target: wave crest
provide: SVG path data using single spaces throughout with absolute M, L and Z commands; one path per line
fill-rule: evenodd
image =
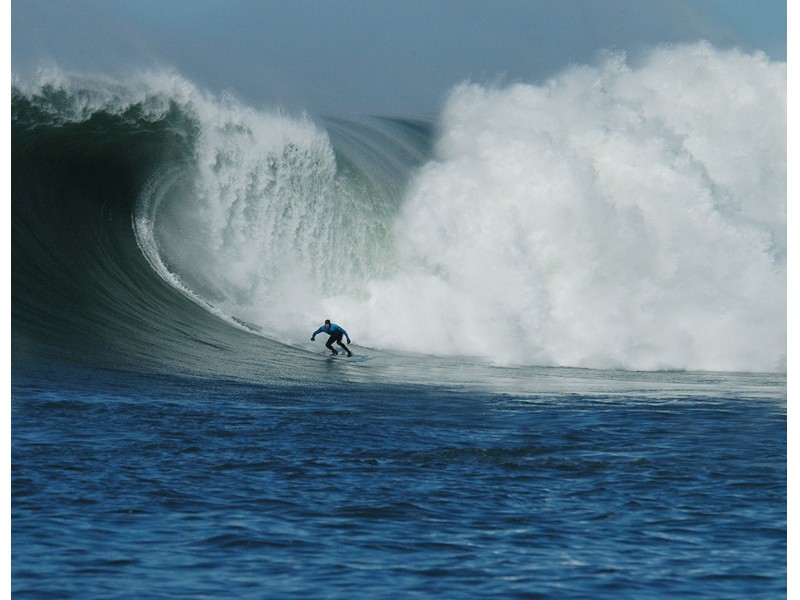
M 699 44 L 656 49 L 642 63 L 630 66 L 622 55 L 606 55 L 597 65 L 575 67 L 542 84 L 493 87 L 464 83 L 453 90 L 438 124 L 438 136 L 431 156 L 432 127 L 422 122 L 383 120 L 313 122 L 311 118 L 249 108 L 232 97 L 211 95 L 173 73 L 145 74 L 124 82 L 52 73 L 33 83 L 14 82 L 13 123 L 47 123 L 53 127 L 52 147 L 77 131 L 60 125 L 99 121 L 81 134 L 97 168 L 107 147 L 122 153 L 109 159 L 109 165 L 128 165 L 146 157 L 148 182 L 136 189 L 137 202 L 131 213 L 136 243 L 159 277 L 209 311 L 283 342 L 300 345 L 320 319 L 329 317 L 344 325 L 359 344 L 431 355 L 478 355 L 500 363 L 616 368 L 769 371 L 786 369 L 786 65 L 764 57 Z M 120 138 L 105 146 L 106 122 L 99 115 L 113 115 Z M 106 188 L 98 185 L 97 214 L 104 210 Z

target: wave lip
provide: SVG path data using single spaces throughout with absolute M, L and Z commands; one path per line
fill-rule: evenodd
M 42 359 L 73 362 L 128 369 L 166 369 L 186 373 L 230 373 L 233 358 L 269 349 L 265 339 L 257 342 L 175 291 L 173 283 L 158 276 L 141 252 L 132 224 L 141 195 L 157 177 L 181 172 L 189 162 L 196 117 L 185 95 L 170 77 L 142 77 L 124 83 L 59 73 L 35 84 L 17 84 L 12 90 L 12 352 L 15 362 Z M 273 374 L 281 370 L 280 360 L 274 360 Z M 250 370 L 244 362 L 233 371 Z

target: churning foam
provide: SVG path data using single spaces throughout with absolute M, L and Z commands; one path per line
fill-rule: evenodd
M 503 362 L 639 369 L 785 370 L 786 352 L 786 65 L 736 51 L 722 52 L 700 44 L 655 50 L 641 66 L 630 68 L 620 56 L 609 56 L 599 66 L 573 68 L 543 85 L 515 85 L 501 89 L 465 84 L 455 88 L 443 115 L 436 157 L 413 180 L 401 215 L 393 223 L 398 271 L 393 277 L 372 281 L 364 301 L 345 294 L 321 299 L 325 314 L 347 325 L 354 337 L 370 344 L 432 354 L 476 354 Z

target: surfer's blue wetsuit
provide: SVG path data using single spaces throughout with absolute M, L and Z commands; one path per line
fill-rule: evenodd
M 316 335 L 323 332 L 329 334 L 329 338 L 326 345 L 331 351 L 332 355 L 338 355 L 338 351 L 333 348 L 333 343 L 335 342 L 347 352 L 348 357 L 352 356 L 352 352 L 348 349 L 346 345 L 342 343 L 342 337 L 346 337 L 347 343 L 351 343 L 349 336 L 343 328 L 336 324 L 332 324 L 330 320 L 326 320 L 324 325 L 312 333 L 311 341 L 315 341 Z

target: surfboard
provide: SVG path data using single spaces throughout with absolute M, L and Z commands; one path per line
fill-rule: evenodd
M 337 359 L 341 360 L 345 360 L 349 362 L 364 362 L 372 358 L 368 355 L 358 355 L 354 354 L 349 357 L 345 353 L 341 352 L 337 355 L 328 355 L 327 357 L 332 360 Z

